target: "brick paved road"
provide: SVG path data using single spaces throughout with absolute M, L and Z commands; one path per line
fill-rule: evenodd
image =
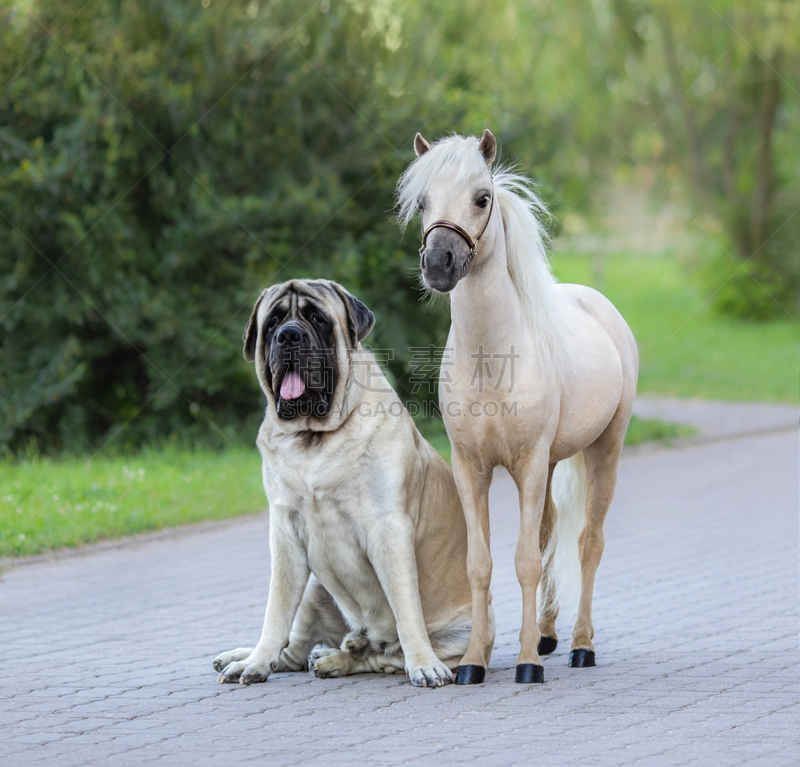
M 798 409 L 796 405 L 788 404 L 727 402 L 692 399 L 682 399 L 648 394 L 640 395 L 635 400 L 634 413 L 640 417 L 690 425 L 696 428 L 698 433 L 682 443 L 701 443 L 717 439 L 787 430 L 798 425 Z
M 606 553 L 598 575 L 595 615 L 598 668 L 573 670 L 566 667 L 567 640 L 545 661 L 546 685 L 526 687 L 513 684 L 520 597 L 512 568 L 518 509 L 510 480 L 500 478 L 493 487 L 492 505 L 498 642 L 485 685 L 420 691 L 400 677 L 365 676 L 316 681 L 303 674 L 278 674 L 267 684 L 250 687 L 217 685 L 210 661 L 217 652 L 257 640 L 265 600 L 268 570 L 266 520 L 249 518 L 210 531 L 11 570 L 0 581 L 0 679 L 0 765 L 82 765 L 94 762 L 218 765 L 257 760 L 268 765 L 475 763 L 485 765 L 741 765 L 795 765 L 800 763 L 798 690 L 797 491 L 797 436 L 785 433 L 629 456 L 623 462 L 617 497 L 608 521 Z

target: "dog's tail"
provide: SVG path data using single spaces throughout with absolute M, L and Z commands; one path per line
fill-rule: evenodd
M 540 616 L 556 609 L 570 612 L 575 610 L 580 590 L 580 567 L 578 551 L 578 537 L 585 523 L 586 487 L 586 471 L 583 451 L 557 464 L 552 480 L 551 495 L 555 509 L 555 519 L 543 520 L 543 527 L 550 529 L 546 541 L 542 540 L 543 576 L 538 600 Z

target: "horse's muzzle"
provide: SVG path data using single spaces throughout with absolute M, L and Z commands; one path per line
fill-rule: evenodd
M 465 272 L 470 255 L 469 248 L 461 236 L 455 232 L 444 229 L 439 229 L 429 235 L 425 248 L 420 251 L 421 257 L 421 271 L 426 285 L 437 292 L 446 293 L 452 291 Z

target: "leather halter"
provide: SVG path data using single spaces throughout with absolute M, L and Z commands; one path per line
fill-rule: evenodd
M 436 228 L 446 228 L 456 232 L 465 240 L 469 247 L 470 253 L 461 270 L 458 279 L 461 279 L 470 263 L 476 255 L 476 249 L 479 241 L 485 232 L 492 215 L 495 197 L 494 190 L 492 190 L 491 201 L 489 214 L 479 235 L 473 240 L 467 231 L 453 222 L 445 220 L 439 220 L 432 223 L 424 230 L 422 237 L 422 245 L 419 251 L 421 257 L 425 255 L 427 238 L 430 232 Z

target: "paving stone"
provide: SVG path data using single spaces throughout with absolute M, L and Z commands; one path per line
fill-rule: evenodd
M 606 525 L 606 550 L 597 578 L 594 612 L 598 666 L 592 669 L 568 669 L 570 618 L 565 609 L 559 619 L 560 649 L 544 660 L 546 683 L 525 689 L 512 682 L 522 608 L 513 563 L 518 527 L 517 489 L 501 471 L 492 487 L 493 596 L 498 625 L 497 643 L 484 685 L 418 691 L 402 676 L 366 675 L 339 680 L 316 680 L 303 673 L 275 675 L 265 686 L 218 685 L 210 660 L 221 650 L 258 641 L 269 577 L 267 519 L 252 518 L 167 539 L 18 567 L 0 576 L 0 641 L 5 648 L 27 648 L 5 656 L 0 665 L 0 764 L 5 765 L 168 764 L 212 765 L 254 762 L 271 766 L 365 764 L 387 765 L 452 764 L 628 767 L 794 765 L 800 762 L 800 666 L 797 655 L 797 436 L 775 434 L 627 454 L 622 463 L 616 498 Z

